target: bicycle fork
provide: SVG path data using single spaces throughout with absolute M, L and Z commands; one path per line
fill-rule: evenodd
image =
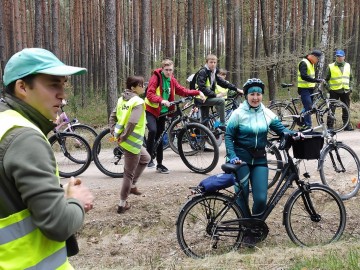
M 309 213 L 311 221 L 316 222 L 320 222 L 321 220 L 321 216 L 318 214 L 317 214 L 311 199 L 309 194 L 311 193 L 310 186 L 310 184 L 308 183 L 303 183 L 301 186 L 302 192 L 301 196 L 304 203 L 305 208 L 308 213 Z

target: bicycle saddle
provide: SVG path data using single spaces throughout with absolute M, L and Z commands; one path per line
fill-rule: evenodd
M 246 165 L 246 162 L 242 162 L 241 164 L 234 164 L 228 163 L 222 164 L 221 169 L 226 173 L 235 173 L 238 168 L 242 166 Z
M 282 88 L 286 88 L 291 87 L 295 84 L 290 84 L 282 83 L 281 86 Z

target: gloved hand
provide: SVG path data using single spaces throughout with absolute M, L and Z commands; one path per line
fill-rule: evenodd
M 292 135 L 292 136 L 295 141 L 300 140 L 304 140 L 304 138 L 305 138 L 303 133 L 301 132 L 297 132 Z
M 326 82 L 325 79 L 317 79 L 317 83 L 325 83 Z
M 232 164 L 240 164 L 241 162 L 241 160 L 237 157 L 235 157 L 231 159 L 230 162 Z

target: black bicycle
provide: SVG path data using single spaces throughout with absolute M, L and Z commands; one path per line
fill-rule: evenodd
M 302 106 L 300 97 L 293 98 L 291 94 L 290 89 L 294 84 L 286 84 L 281 84 L 282 88 L 287 88 L 289 97 L 289 101 L 274 101 L 267 107 L 277 115 L 282 122 L 284 126 L 292 130 L 294 129 L 297 124 L 301 128 L 304 124 L 303 120 L 305 115 L 315 115 L 318 125 L 325 123 L 329 129 L 332 129 L 337 132 L 342 131 L 348 125 L 350 117 L 350 112 L 346 104 L 340 101 L 341 100 L 330 99 L 325 95 L 321 89 L 311 95 L 313 99 L 313 105 L 311 110 L 307 111 L 301 110 Z M 271 131 L 269 132 L 273 135 L 276 135 Z
M 191 97 L 188 97 L 169 103 L 176 106 L 176 111 L 163 114 L 159 117 L 173 116 L 170 119 L 171 123 L 167 126 L 154 145 L 152 156 L 156 157 L 156 150 L 159 144 L 163 142 L 163 137 L 170 133 L 168 132 L 173 122 L 181 122 L 182 128 L 177 131 L 177 140 L 180 157 L 186 166 L 191 170 L 198 173 L 207 173 L 213 170 L 217 165 L 219 157 L 219 150 L 214 136 L 208 128 L 201 124 L 193 122 L 185 115 L 183 113 L 180 104 L 193 98 Z M 123 151 L 111 133 L 109 127 L 99 134 L 95 140 L 92 152 L 94 161 L 99 170 L 109 177 L 123 177 Z
M 289 197 L 284 207 L 283 216 L 283 223 L 290 238 L 295 244 L 302 246 L 309 246 L 330 243 L 340 238 L 345 228 L 346 222 L 346 211 L 343 203 L 338 194 L 326 185 L 315 183 L 309 183 L 306 178 L 300 179 L 297 165 L 289 154 L 289 149 L 293 143 L 293 138 L 288 134 L 284 134 L 280 143 L 280 148 L 284 150 L 289 161 L 284 167 L 281 178 L 268 201 L 265 211 L 259 215 L 252 215 L 248 206 L 244 213 L 235 201 L 243 196 L 242 186 L 236 181 L 240 191 L 236 193 L 223 189 L 213 192 L 207 192 L 200 186 L 192 188 L 192 196 L 182 208 L 177 219 L 176 228 L 178 243 L 186 255 L 195 258 L 202 258 L 212 255 L 221 254 L 238 249 L 241 245 L 248 246 L 255 243 L 245 243 L 245 235 L 252 235 L 256 242 L 262 241 L 267 237 L 269 230 L 265 221 L 287 190 L 295 183 L 298 188 Z M 225 173 L 234 173 L 239 165 L 225 164 L 221 166 Z M 312 138 L 312 135 L 306 135 L 306 138 Z
M 54 134 L 48 139 L 54 153 L 59 169 L 59 175 L 62 177 L 68 177 L 75 176 L 79 175 L 84 172 L 89 166 L 92 160 L 91 148 L 87 141 L 81 136 L 77 134 L 68 132 L 58 132 L 54 129 Z

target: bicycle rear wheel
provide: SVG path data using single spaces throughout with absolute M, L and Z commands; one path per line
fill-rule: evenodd
M 266 147 L 266 151 L 268 166 L 269 171 L 268 182 L 268 188 L 271 188 L 278 180 L 281 174 L 283 166 L 283 163 L 282 156 L 275 143 L 273 142 L 268 142 Z
M 216 139 L 210 130 L 203 125 L 198 123 L 188 123 L 185 128 L 180 130 L 178 136 L 178 146 L 179 154 L 185 165 L 191 170 L 198 173 L 207 173 L 213 170 L 216 166 L 218 162 L 219 158 L 219 149 L 216 143 Z
M 181 210 L 177 219 L 176 226 L 176 232 L 179 245 L 186 255 L 195 258 L 204 258 L 205 256 L 220 255 L 239 248 L 243 234 L 238 222 L 225 224 L 221 223 L 231 220 L 235 220 L 243 217 L 241 210 L 235 203 L 229 207 L 232 198 L 217 192 L 216 194 L 201 195 L 194 197 L 185 204 Z
M 309 192 L 305 194 L 298 188 L 291 196 L 285 206 L 284 213 L 284 224 L 287 232 L 291 240 L 296 244 L 302 246 L 324 245 L 330 243 L 339 239 L 344 231 L 346 223 L 346 213 L 344 205 L 337 193 L 325 185 L 315 183 L 309 185 Z M 309 205 L 312 206 L 315 213 L 311 214 L 309 212 Z M 306 198 L 308 194 L 308 200 Z
M 293 116 L 295 115 L 293 108 L 291 108 L 289 104 L 281 102 L 277 102 L 268 106 L 269 109 L 276 114 L 284 126 L 290 130 L 294 130 L 296 123 L 294 120 Z M 275 136 L 276 135 L 272 130 L 268 130 L 270 134 Z
M 70 126 L 72 127 L 66 127 L 68 128 L 64 129 L 64 132 L 73 132 L 79 135 L 85 139 L 87 141 L 91 148 L 92 148 L 95 140 L 98 134 L 97 133 L 93 128 L 87 125 L 81 124 L 74 124 Z
M 49 139 L 50 144 L 54 153 L 59 169 L 59 176 L 68 178 L 79 175 L 85 171 L 89 166 L 91 162 L 91 149 L 89 145 L 85 139 L 78 135 L 73 133 L 65 133 L 61 132 L 53 135 Z
M 360 188 L 360 184 L 359 180 L 360 176 L 360 162 L 358 157 L 354 151 L 348 146 L 339 142 L 335 144 L 330 144 L 322 151 L 319 162 L 319 166 L 320 176 L 322 183 L 328 186 L 337 192 L 343 200 L 349 199 L 357 194 Z
M 95 140 L 94 145 L 92 150 L 94 162 L 98 169 L 103 173 L 108 176 L 115 178 L 119 178 L 123 177 L 124 168 L 123 165 L 123 152 L 116 141 L 114 141 L 114 138 L 110 131 L 109 127 L 100 133 Z
M 320 126 L 323 123 L 325 123 L 329 129 L 333 129 L 334 131 L 339 132 L 343 130 L 349 123 L 350 117 L 350 113 L 349 109 L 346 105 L 346 104 L 338 100 L 330 99 L 329 102 L 329 107 L 328 107 L 326 102 L 323 103 L 319 108 L 319 110 L 316 115 L 317 121 Z

